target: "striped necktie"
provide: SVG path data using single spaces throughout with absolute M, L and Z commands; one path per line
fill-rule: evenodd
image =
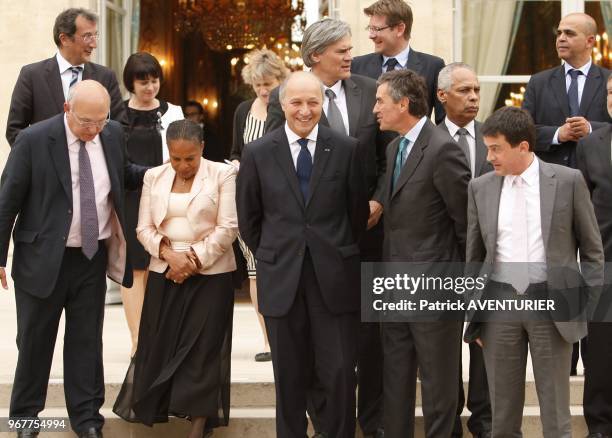
M 84 69 L 80 66 L 73 67 L 75 66 L 69 68 L 69 69 L 72 73 L 72 75 L 69 86 L 69 89 L 73 87 L 78 81 L 79 77 L 79 73 Z

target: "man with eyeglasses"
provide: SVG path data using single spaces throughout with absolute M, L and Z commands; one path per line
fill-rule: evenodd
M 123 206 L 124 186 L 133 190 L 140 188 L 146 168 L 132 164 L 127 160 L 123 130 L 120 124 L 109 119 L 110 96 L 102 85 L 92 80 L 84 80 L 72 87 L 63 112 L 23 130 L 13 145 L 3 172 L 0 187 L 0 285 L 8 290 L 5 268 L 12 229 L 14 246 L 12 268 L 17 316 L 17 345 L 19 352 L 12 390 L 9 416 L 13 419 L 36 418 L 44 408 L 49 376 L 60 317 L 65 311 L 64 358 L 64 389 L 70 424 L 79 438 L 101 438 L 104 419 L 99 411 L 104 401 L 104 378 L 102 358 L 102 333 L 106 284 L 106 276 L 127 287 L 132 286 L 132 272 L 126 247 Z M 19 438 L 36 437 L 40 431 L 33 429 L 17 432 Z
M 431 116 L 432 111 L 435 107 L 435 120 L 437 125 L 444 120 L 445 114 L 444 108 L 436 98 L 438 73 L 446 65 L 441 58 L 413 50 L 409 44 L 413 20 L 413 15 L 410 6 L 403 0 L 379 0 L 364 9 L 364 13 L 369 17 L 369 25 L 365 28 L 369 33 L 369 37 L 374 43 L 374 53 L 360 56 L 354 58 L 351 67 L 351 72 L 377 79 L 384 72 L 399 69 L 410 69 L 422 76 L 425 80 L 427 88 L 427 102 L 429 107 L 428 116 Z
M 9 145 L 13 145 L 20 131 L 30 125 L 62 112 L 63 105 L 67 98 L 70 88 L 80 81 L 86 79 L 92 79 L 101 83 L 108 91 L 111 97 L 110 118 L 126 124 L 125 111 L 115 73 L 104 66 L 90 62 L 92 52 L 97 46 L 98 35 L 97 28 L 97 16 L 88 10 L 80 8 L 70 8 L 60 13 L 56 18 L 53 30 L 54 40 L 59 52 L 51 58 L 24 66 L 21 70 L 12 95 L 7 124 L 6 135 Z

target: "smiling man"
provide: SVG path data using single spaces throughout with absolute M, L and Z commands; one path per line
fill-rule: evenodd
M 12 95 L 7 123 L 6 136 L 8 143 L 12 146 L 19 132 L 30 125 L 61 113 L 70 89 L 78 82 L 85 79 L 92 79 L 102 84 L 111 95 L 110 117 L 114 120 L 125 123 L 125 111 L 116 77 L 113 71 L 103 66 L 91 62 L 91 57 L 99 36 L 97 28 L 97 16 L 88 10 L 79 8 L 70 8 L 60 13 L 56 19 L 53 30 L 53 39 L 59 51 L 56 55 L 48 59 L 24 66 L 21 70 Z
M 276 389 L 276 431 L 278 437 L 301 438 L 306 437 L 307 423 L 306 412 L 307 394 L 314 379 L 318 382 L 323 393 L 324 406 L 317 412 L 324 437 L 353 438 L 355 433 L 355 369 L 359 328 L 360 290 L 360 260 L 358 243 L 366 228 L 368 213 L 368 199 L 358 155 L 358 141 L 320 124 L 323 107 L 323 84 L 311 73 L 295 72 L 280 86 L 280 98 L 286 123 L 244 148 L 237 182 L 237 205 L 240 234 L 257 259 L 257 285 L 259 309 L 265 319 L 271 349 Z
M 438 73 L 444 66 L 444 62 L 441 58 L 413 50 L 409 44 L 413 21 L 413 15 L 411 7 L 403 0 L 379 0 L 362 10 L 370 20 L 366 30 L 374 45 L 374 53 L 355 57 L 350 70 L 354 73 L 377 79 L 382 73 L 398 69 L 409 69 L 415 71 L 424 78 L 427 89 L 428 116 L 435 109 L 435 117 L 436 123 L 440 123 L 444 118 L 444 109 L 436 98 Z
M 562 18 L 557 29 L 556 47 L 559 58 L 563 61 L 562 65 L 533 75 L 528 83 L 524 98 L 523 106 L 531 115 L 535 123 L 537 135 L 534 150 L 537 156 L 545 161 L 576 168 L 576 142 L 596 129 L 604 126 L 611 120 L 606 110 L 606 81 L 610 71 L 592 63 L 591 56 L 597 31 L 595 20 L 585 13 L 572 13 Z

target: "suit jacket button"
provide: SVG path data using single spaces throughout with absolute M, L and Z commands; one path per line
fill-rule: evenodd
M 73 214 L 72 213 L 72 209 L 69 209 L 68 212 L 69 215 Z
M 302 256 L 303 255 L 303 251 L 299 250 L 297 254 L 299 255 L 297 256 Z

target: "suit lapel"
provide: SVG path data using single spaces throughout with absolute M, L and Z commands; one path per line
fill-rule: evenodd
M 612 174 L 612 153 L 611 149 L 612 135 L 612 125 L 608 125 L 606 132 L 600 135 L 600 139 L 597 146 L 598 153 L 603 166 L 607 169 L 607 174 Z
M 120 189 L 122 186 L 119 175 L 119 167 L 115 163 L 115 158 L 112 153 L 114 141 L 110 135 L 110 130 L 107 128 L 101 131 L 99 135 L 102 147 L 111 184 L 111 191 L 115 205 L 121 205 L 121 199 L 122 194 Z
M 550 82 L 553 92 L 553 94 L 557 100 L 559 107 L 561 108 L 565 118 L 569 117 L 569 103 L 567 94 L 565 74 L 564 66 L 562 65 L 555 70 L 551 76 Z
M 90 63 L 85 63 L 82 75 L 82 80 L 95 79 L 93 76 L 93 69 Z
M 487 209 L 486 213 L 488 228 L 488 244 L 487 253 L 495 255 L 497 241 L 498 221 L 499 210 L 501 194 L 504 177 L 496 175 L 494 177 L 493 183 L 489 184 L 486 189 L 486 199 L 491 201 L 491 205 L 485 204 Z
M 63 112 L 63 105 L 65 101 L 63 91 L 63 87 L 59 70 L 59 66 L 55 57 L 51 57 L 53 58 L 48 59 L 46 65 L 46 71 L 47 85 L 49 88 L 50 93 L 56 106 L 56 112 Z
M 424 153 L 424 149 L 428 146 L 428 141 L 430 137 L 431 131 L 434 127 L 428 119 L 421 130 L 421 131 L 408 156 L 404 165 L 401 170 L 400 174 L 391 196 L 392 197 L 404 186 L 415 171 L 423 157 Z M 393 161 L 393 165 L 394 165 L 398 147 L 395 147 L 396 152 Z
M 363 107 L 361 103 L 362 97 L 362 91 L 350 78 L 343 81 L 346 98 L 346 102 L 349 124 L 349 136 L 356 137 L 357 129 L 359 125 L 359 120 L 360 112 Z
M 539 173 L 540 181 L 540 198 L 541 220 L 542 235 L 544 247 L 548 250 L 548 244 L 550 233 L 550 229 L 556 195 L 556 190 L 557 182 L 553 175 L 555 175 L 554 170 L 543 161 L 539 161 L 540 169 Z
M 475 134 L 476 142 L 475 159 L 475 163 L 474 170 L 475 168 L 475 173 L 474 177 L 481 175 L 484 164 L 486 163 L 487 149 L 480 131 L 481 127 L 480 123 L 475 121 Z
M 155 192 L 160 194 L 160 196 L 155 198 L 160 201 L 160 204 L 154 204 L 152 210 L 154 223 L 158 228 L 166 217 L 169 203 L 169 198 L 176 174 L 174 170 L 170 165 L 166 169 L 155 182 Z
M 421 70 L 421 65 L 419 53 L 411 49 L 410 49 L 407 62 L 405 68 L 416 72 L 420 74 L 422 73 Z
M 321 176 L 331 155 L 333 148 L 331 140 L 329 136 L 319 128 L 318 136 L 316 146 L 312 172 L 309 184 L 309 198 L 307 201 L 306 206 L 308 207 L 316 189 Z
M 205 185 L 205 181 L 208 177 L 208 166 L 204 158 L 201 158 L 199 167 L 193 182 L 191 190 L 190 189 L 189 205 L 197 195 L 201 192 Z
M 71 204 L 73 203 L 72 192 L 72 183 L 70 163 L 69 154 L 63 116 L 63 114 L 56 116 L 57 123 L 49 136 L 50 138 L 49 146 L 50 154 L 54 166 L 59 180 Z
M 371 57 L 367 65 L 366 66 L 367 76 L 374 78 L 378 78 L 382 73 L 382 63 L 383 59 L 382 55 L 375 55 Z
M 299 182 L 297 178 L 297 174 L 286 135 L 284 129 L 278 129 L 273 140 L 275 152 L 274 156 L 278 164 L 286 178 L 293 193 L 297 200 L 299 205 L 304 206 L 303 196 L 299 186 Z M 315 151 L 316 156 L 317 151 Z
M 596 65 L 592 64 L 589 70 L 585 83 L 580 103 L 580 115 L 584 116 L 587 112 L 597 91 L 602 85 L 601 71 Z

